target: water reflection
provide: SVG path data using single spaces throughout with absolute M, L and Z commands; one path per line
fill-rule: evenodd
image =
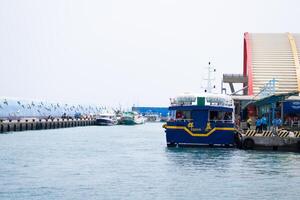
M 235 149 L 221 148 L 209 148 L 205 147 L 197 148 L 185 148 L 182 147 L 178 148 L 165 148 L 165 155 L 167 159 L 173 167 L 177 167 L 189 170 L 214 171 L 220 173 L 226 173 L 230 170 L 242 177 L 247 177 L 255 175 L 281 175 L 292 176 L 300 174 L 300 154 L 297 153 L 287 152 L 259 151 L 248 151 Z
M 298 175 L 299 166 L 300 162 L 300 154 L 291 152 L 285 152 L 263 151 L 242 151 L 241 154 L 234 160 L 239 160 L 242 167 L 247 168 L 248 171 L 252 171 L 256 174 L 277 175 L 282 174 L 287 176 L 291 176 L 295 174 L 295 171 Z
M 229 167 L 227 166 L 231 163 L 227 161 L 233 157 L 234 155 L 235 149 L 221 148 L 208 148 L 204 147 L 198 148 L 185 148 L 181 147 L 179 148 L 166 148 L 165 151 L 167 159 L 174 164 L 179 167 L 186 167 L 204 170 L 219 170 L 226 171 Z

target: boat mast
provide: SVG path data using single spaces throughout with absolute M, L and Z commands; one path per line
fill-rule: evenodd
M 207 72 L 207 78 L 205 78 L 203 79 L 207 81 L 207 85 L 205 89 L 205 92 L 211 93 L 214 88 L 215 90 L 215 85 L 212 84 L 215 79 L 215 74 L 214 74 L 216 71 L 217 70 L 212 67 L 214 66 L 211 66 L 211 62 L 208 63 Z

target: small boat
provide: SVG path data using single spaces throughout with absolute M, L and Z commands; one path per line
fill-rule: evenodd
M 160 122 L 166 122 L 170 120 L 170 117 L 168 116 L 163 116 L 165 117 L 161 117 Z
M 147 122 L 160 122 L 161 117 L 160 116 L 159 114 L 150 113 L 146 113 L 148 114 L 144 114 L 146 115 L 144 116 Z
M 234 146 L 237 135 L 234 125 L 234 106 L 232 98 L 229 95 L 202 93 L 204 94 L 195 94 L 185 93 L 171 100 L 171 106 L 169 107 L 170 113 L 170 118 L 167 123 L 162 126 L 165 128 L 166 136 L 167 146 L 187 146 L 189 145 L 194 146 L 198 145 L 221 146 Z
M 145 122 L 144 117 L 136 112 L 124 112 L 122 117 L 121 118 L 120 123 L 124 125 L 134 125 L 143 124 Z
M 96 125 L 108 126 L 112 125 L 116 125 L 118 122 L 116 117 L 115 114 L 107 113 L 101 113 L 103 114 L 99 114 L 96 118 Z

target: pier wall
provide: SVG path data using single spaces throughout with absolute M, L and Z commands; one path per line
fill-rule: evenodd
M 95 125 L 95 119 L 63 119 L 59 118 L 50 120 L 52 119 L 26 120 L 22 120 L 10 121 L 12 120 L 6 121 L 0 120 L 0 133 L 14 132 L 18 131 L 35 130 L 51 129 L 66 128 L 72 127 L 87 126 Z

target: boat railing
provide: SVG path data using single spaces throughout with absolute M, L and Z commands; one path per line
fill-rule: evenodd
M 210 123 L 233 123 L 233 121 L 231 120 L 209 120 Z
M 169 119 L 169 121 L 174 122 L 191 122 L 194 120 L 192 119 L 184 119 L 178 118 L 176 119 L 172 118 L 174 119 Z

